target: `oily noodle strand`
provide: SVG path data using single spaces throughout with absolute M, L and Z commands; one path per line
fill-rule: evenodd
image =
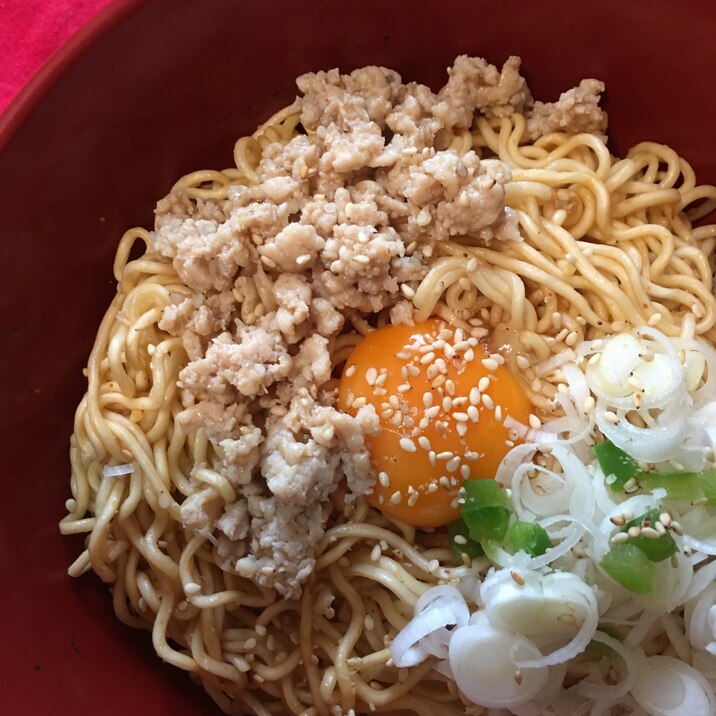
M 181 407 L 176 380 L 187 359 L 179 339 L 168 336 L 156 324 L 174 295 L 192 296 L 168 262 L 150 254 L 148 232 L 135 227 L 120 240 L 114 268 L 119 290 L 101 325 L 87 366 L 88 390 L 77 410 L 71 448 L 72 492 L 61 527 L 64 534 L 86 534 L 85 549 L 68 571 L 74 577 L 92 568 L 112 589 L 117 616 L 130 626 L 149 630 L 159 657 L 195 675 L 225 713 L 330 715 L 332 704 L 362 712 L 462 715 L 466 709 L 450 680 L 434 671 L 432 660 L 409 671 L 393 667 L 386 647 L 392 635 L 410 619 L 417 597 L 441 577 L 458 577 L 466 567 L 454 564 L 443 533 L 424 533 L 388 520 L 361 500 L 348 514 L 336 495 L 314 575 L 299 601 L 289 601 L 221 567 L 213 537 L 182 529 L 178 506 L 195 489 L 190 474 L 231 496 L 231 487 L 214 468 L 221 457 L 202 431 L 186 435 L 174 420 Z M 455 137 L 452 147 L 461 154 L 474 148 L 486 162 L 496 158 L 512 166 L 514 181 L 507 187 L 506 202 L 517 214 L 524 241 L 477 246 L 461 237 L 442 244 L 414 299 L 419 320 L 435 313 L 514 347 L 511 357 L 534 405 L 549 413 L 555 384 L 524 366 L 544 359 L 574 344 L 634 325 L 650 323 L 669 335 L 678 335 L 684 322 L 715 343 L 716 304 L 712 284 L 716 226 L 691 226 L 716 207 L 716 188 L 696 185 L 691 167 L 667 146 L 639 143 L 623 160 L 614 160 L 601 140 L 591 135 L 549 134 L 528 145 L 520 144 L 526 121 L 517 115 L 492 122 L 477 118 L 472 130 Z M 259 183 L 258 163 L 265 146 L 294 137 L 299 114 L 289 106 L 235 145 L 235 169 L 195 172 L 178 181 L 192 199 L 223 199 L 232 185 Z M 259 272 L 241 307 L 241 318 L 249 323 L 271 308 L 271 280 Z M 335 365 L 340 364 L 370 325 L 355 315 L 354 330 L 337 338 L 332 346 Z M 103 466 L 132 463 L 132 473 L 104 478 Z M 139 241 L 148 245 L 143 257 L 129 262 L 131 248 Z

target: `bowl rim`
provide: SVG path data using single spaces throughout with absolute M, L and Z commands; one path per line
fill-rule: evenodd
M 71 68 L 94 43 L 100 37 L 131 13 L 146 4 L 146 0 L 111 0 L 81 26 L 54 51 L 22 88 L 0 115 L 0 151 L 6 148 L 25 119 L 35 108 L 46 94 L 52 89 L 63 74 Z

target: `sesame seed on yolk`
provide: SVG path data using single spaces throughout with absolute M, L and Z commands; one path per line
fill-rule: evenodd
M 372 405 L 379 417 L 382 432 L 367 439 L 373 469 L 379 477 L 369 498 L 371 504 L 385 513 L 414 526 L 425 527 L 441 526 L 459 516 L 459 491 L 464 479 L 493 478 L 514 437 L 503 423 L 507 415 L 526 425 L 532 410 L 529 402 L 514 376 L 504 367 L 501 356 L 489 354 L 474 338 L 435 319 L 413 326 L 399 325 L 383 327 L 367 335 L 356 347 L 346 362 L 339 389 L 339 408 L 354 415 L 362 405 Z

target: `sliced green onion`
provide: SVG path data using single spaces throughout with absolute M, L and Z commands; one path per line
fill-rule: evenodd
M 716 469 L 708 469 L 701 472 L 660 472 L 640 473 L 638 479 L 644 488 L 651 491 L 657 488 L 662 488 L 666 490 L 668 498 L 675 501 L 686 501 L 691 502 L 704 501 L 710 504 L 716 504 Z
M 629 543 L 641 550 L 652 562 L 659 562 L 670 557 L 678 551 L 678 547 L 670 534 L 666 533 L 657 538 L 649 537 L 642 535 L 630 538 Z M 660 512 L 656 510 L 652 510 L 639 517 L 626 523 L 621 531 L 626 532 L 632 527 L 652 527 L 659 519 Z
M 480 507 L 471 507 L 463 508 L 461 515 L 468 528 L 470 538 L 481 543 L 488 541 L 500 542 L 504 539 L 507 532 L 511 515 L 509 508 L 499 505 L 488 505 Z
M 629 591 L 642 594 L 650 594 L 655 592 L 656 586 L 656 565 L 637 547 L 629 542 L 621 544 L 614 544 L 602 560 L 600 564 L 606 573 Z
M 532 556 L 538 556 L 544 554 L 551 546 L 551 541 L 547 532 L 540 524 L 517 520 L 510 526 L 507 534 L 507 538 L 514 551 L 523 551 Z
M 508 507 L 509 503 L 509 498 L 506 490 L 493 479 L 472 479 L 466 481 L 463 485 L 465 502 L 464 509 L 478 507 L 497 506 Z
M 638 475 L 640 471 L 637 461 L 608 440 L 593 446 L 592 450 L 609 484 L 614 488 L 619 489 L 623 488 L 629 479 Z
M 447 528 L 449 543 L 451 549 L 456 558 L 461 559 L 463 554 L 467 554 L 471 558 L 485 554 L 482 546 L 477 542 L 470 538 L 468 528 L 463 519 L 459 519 L 452 522 L 448 523 Z M 454 541 L 456 537 L 461 537 L 458 542 Z

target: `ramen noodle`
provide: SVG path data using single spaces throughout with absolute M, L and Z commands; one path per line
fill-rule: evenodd
M 648 476 L 665 468 L 701 476 L 713 466 L 709 404 L 716 304 L 712 284 L 716 227 L 699 222 L 716 207 L 716 188 L 697 184 L 690 165 L 666 145 L 643 141 L 619 159 L 608 151 L 601 82 L 586 79 L 552 103 L 534 101 L 513 57 L 500 70 L 481 59 L 457 58 L 438 94 L 381 67 L 312 73 L 298 78 L 299 98 L 235 144 L 233 167 L 187 174 L 157 206 L 154 231 L 132 228 L 121 238 L 114 263 L 117 293 L 101 324 L 86 368 L 88 390 L 77 409 L 71 445 L 72 490 L 61 532 L 85 535 L 85 548 L 68 571 L 74 577 L 92 569 L 111 589 L 116 615 L 129 626 L 149 630 L 159 658 L 191 673 L 226 714 L 474 713 L 500 706 L 518 713 L 643 713 L 649 702 L 637 658 L 664 658 L 689 696 L 679 714 L 711 708 L 716 667 L 707 645 L 689 636 L 714 598 L 704 577 L 712 572 L 710 535 L 675 535 L 674 571 L 658 577 L 693 585 L 647 605 L 607 571 L 626 538 L 612 535 L 630 516 L 621 503 L 639 497 L 630 519 L 663 507 L 666 523 L 700 520 L 640 477 L 617 495 L 590 448 L 607 438 Z M 486 519 L 462 533 L 475 477 L 501 491 L 498 513 L 544 530 L 551 548 L 538 557 L 484 535 Z M 560 657 L 545 656 L 546 644 L 510 623 L 481 623 L 478 613 L 502 614 L 513 585 L 578 606 L 556 615 L 571 627 L 550 636 Z M 659 444 L 664 413 L 683 429 L 658 456 L 629 441 L 633 427 Z M 501 677 L 456 672 L 456 663 L 487 662 L 504 647 Z M 465 682 L 493 678 L 493 692 L 468 693 Z M 697 493 L 702 521 L 710 519 L 710 497 Z M 562 499 L 559 485 L 583 496 L 580 503 Z M 440 624 L 426 627 L 427 612 Z

